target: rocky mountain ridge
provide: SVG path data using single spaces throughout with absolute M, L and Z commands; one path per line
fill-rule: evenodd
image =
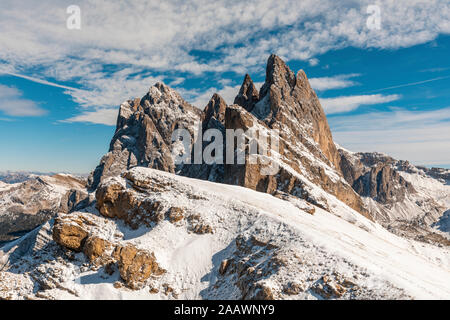
M 78 206 L 82 207 L 89 204 L 89 196 L 85 187 L 85 181 L 73 176 L 64 174 L 57 174 L 52 176 L 37 176 L 29 177 L 24 182 L 12 184 L 0 184 L 0 241 L 10 241 L 22 235 L 23 233 L 35 228 L 58 214 L 58 212 L 69 212 L 73 210 Z
M 279 57 L 271 54 L 267 63 L 266 80 L 258 94 L 250 76 L 246 75 L 244 81 L 235 101 L 242 104 L 227 105 L 219 95 L 215 94 L 203 111 L 191 106 L 172 89 L 160 83 L 152 87 L 144 98 L 126 102 L 120 108 L 116 132 L 112 140 L 109 153 L 105 156 L 90 178 L 90 185 L 93 190 L 103 179 L 137 165 L 173 172 L 195 178 L 240 185 L 271 194 L 280 191 L 306 199 L 327 209 L 327 204 L 312 193 L 310 184 L 318 185 L 367 217 L 371 218 L 361 200 L 342 176 L 340 172 L 339 154 L 333 142 L 330 130 L 323 110 L 303 71 L 295 75 Z M 174 145 L 171 140 L 171 135 L 175 129 L 184 128 L 191 132 L 191 146 L 196 143 L 194 135 L 196 128 L 194 124 L 202 120 L 203 129 L 214 128 L 221 130 L 228 129 L 242 129 L 246 131 L 251 128 L 270 132 L 277 130 L 280 136 L 279 157 L 268 157 L 280 167 L 278 174 L 269 176 L 260 174 L 262 166 L 261 161 L 256 164 L 250 164 L 248 160 L 242 165 L 231 164 L 193 165 L 185 165 L 175 169 L 173 153 Z

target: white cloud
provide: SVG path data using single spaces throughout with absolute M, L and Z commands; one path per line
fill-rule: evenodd
M 40 116 L 46 114 L 46 110 L 41 108 L 33 101 L 22 98 L 22 92 L 16 88 L 0 85 L 0 112 L 6 115 L 11 116 L 19 117 L 32 116 Z
M 83 122 L 108 125 L 112 126 L 116 124 L 117 118 L 117 113 L 118 115 L 117 109 L 100 109 L 90 112 L 84 112 L 81 114 L 65 120 L 62 120 L 62 122 Z
M 51 82 L 41 79 L 34 77 L 32 77 L 15 73 L 13 72 L 1 72 L 0 70 L 0 75 L 3 74 L 12 76 L 28 80 L 36 83 L 43 84 L 49 86 L 60 88 L 73 91 L 78 90 L 78 89 L 71 87 L 66 86 Z
M 356 109 L 362 105 L 369 105 L 385 103 L 394 101 L 400 99 L 401 96 L 396 94 L 390 95 L 375 94 L 371 95 L 366 95 L 344 96 L 332 98 L 324 98 L 320 99 L 321 104 L 324 109 L 326 114 L 332 114 L 337 113 L 348 112 Z
M 330 77 L 325 77 L 313 78 L 309 79 L 310 85 L 311 83 L 312 88 L 318 91 L 323 91 L 333 89 L 340 89 L 353 86 L 358 85 L 358 83 L 349 79 L 354 77 L 358 77 L 360 74 L 347 74 L 343 75 L 338 75 Z
M 312 58 L 308 60 L 309 65 L 312 66 L 317 66 L 319 64 L 319 60 L 316 58 Z
M 208 90 L 192 99 L 188 99 L 189 102 L 194 105 L 201 109 L 205 107 L 211 98 L 214 93 L 218 93 L 226 102 L 228 104 L 232 104 L 234 101 L 234 99 L 240 89 L 240 85 L 235 86 L 225 86 L 221 89 L 213 88 L 208 89 Z
M 390 112 L 372 113 L 350 116 L 336 116 L 328 118 L 332 129 L 334 140 L 347 149 L 354 151 L 375 151 L 384 152 L 398 159 L 408 160 L 419 165 L 450 165 L 450 120 L 450 107 L 430 111 L 413 111 L 401 109 L 396 109 Z

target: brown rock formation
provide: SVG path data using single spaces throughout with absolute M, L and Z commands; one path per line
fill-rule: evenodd
M 162 84 L 157 84 L 151 88 L 148 94 L 141 99 L 126 102 L 121 107 L 119 114 L 116 133 L 111 143 L 110 151 L 102 160 L 90 180 L 90 186 L 94 188 L 107 177 L 119 174 L 132 166 L 145 166 L 200 179 L 240 185 L 270 194 L 278 190 L 300 197 L 324 208 L 328 208 L 323 198 L 318 199 L 311 191 L 311 183 L 319 186 L 356 210 L 367 216 L 360 198 L 342 177 L 340 171 L 340 158 L 332 139 L 331 133 L 323 110 L 303 71 L 295 75 L 279 57 L 271 55 L 267 64 L 266 81 L 258 94 L 250 76 L 246 75 L 234 105 L 228 106 L 218 94 L 214 94 L 203 112 L 188 104 L 173 90 Z M 203 120 L 201 130 L 216 129 L 220 131 L 225 139 L 225 129 L 241 129 L 245 131 L 256 126 L 271 133 L 277 130 L 280 134 L 279 148 L 281 168 L 277 174 L 266 175 L 260 169 L 268 166 L 267 157 L 257 157 L 256 163 L 249 163 L 247 156 L 245 164 L 224 164 L 216 162 L 196 164 L 187 164 L 175 166 L 171 133 L 178 128 L 187 128 L 194 137 L 194 123 L 198 120 Z M 125 200 L 132 206 L 121 208 L 113 215 L 120 217 L 137 205 L 131 198 Z M 203 152 L 209 143 L 198 139 L 192 143 Z M 109 209 L 108 202 L 99 205 L 104 213 L 115 209 Z M 226 157 L 226 143 L 224 138 L 224 160 Z M 192 149 L 191 160 L 196 160 Z M 133 197 L 132 193 L 122 197 Z M 269 151 L 268 157 L 274 160 Z M 263 147 L 258 142 L 258 148 Z
M 277 190 L 285 192 L 307 200 L 312 203 L 327 209 L 327 205 L 324 200 L 315 198 L 309 189 L 307 180 L 318 186 L 369 218 L 369 216 L 360 198 L 342 177 L 340 170 L 340 157 L 333 141 L 329 127 L 323 110 L 303 71 L 299 71 L 297 77 L 279 57 L 271 55 L 267 63 L 266 80 L 259 94 L 259 100 L 251 107 L 246 104 L 239 106 L 235 105 L 227 107 L 225 114 L 225 129 L 242 129 L 246 131 L 257 126 L 263 130 L 279 130 L 279 153 L 282 157 L 277 160 L 282 165 L 277 175 L 263 175 L 261 170 L 264 166 L 262 161 L 252 165 L 246 161 L 244 165 L 226 164 L 224 172 L 224 182 L 240 185 L 264 192 L 273 193 Z M 241 91 L 245 93 L 249 85 L 248 78 L 244 83 Z M 236 101 L 245 101 L 240 98 Z
M 245 109 L 250 112 L 252 111 L 254 106 L 259 100 L 259 93 L 256 88 L 252 80 L 248 74 L 246 74 L 244 78 L 244 80 L 239 92 L 234 101 L 234 105 L 235 104 L 242 106 Z
M 110 242 L 99 237 L 95 236 L 90 236 L 86 241 L 83 248 L 83 252 L 85 255 L 89 260 L 89 261 L 93 262 L 98 258 L 102 257 L 108 249 L 112 246 Z
M 64 248 L 84 253 L 85 257 L 96 267 L 103 266 L 106 273 L 113 274 L 118 267 L 121 277 L 127 286 L 132 289 L 139 289 L 144 282 L 152 275 L 158 276 L 162 274 L 166 271 L 160 268 L 153 253 L 139 249 L 134 245 L 129 243 L 124 245 L 111 242 L 100 237 L 94 223 L 82 213 L 72 215 L 66 215 L 57 218 L 53 227 L 53 240 Z
M 55 224 L 53 228 L 53 240 L 62 246 L 75 251 L 81 251 L 83 247 L 84 243 L 88 236 L 88 232 L 81 226 L 74 223 L 63 221 L 59 219 L 56 219 Z
M 227 105 L 224 99 L 219 95 L 215 93 L 204 109 L 202 116 L 202 121 L 205 129 L 212 128 L 220 128 L 220 126 L 211 123 L 212 121 L 216 121 L 223 125 L 225 116 L 225 110 Z
M 89 186 L 93 191 L 101 181 L 108 177 L 118 175 L 127 169 L 136 166 L 143 166 L 171 172 L 175 172 L 175 166 L 172 154 L 172 134 L 175 129 L 184 128 L 189 130 L 193 137 L 194 122 L 200 120 L 201 111 L 183 100 L 179 94 L 162 83 L 156 83 L 142 99 L 129 100 L 121 105 L 117 122 L 116 132 L 111 142 L 109 151 L 102 159 L 99 165 L 89 177 Z

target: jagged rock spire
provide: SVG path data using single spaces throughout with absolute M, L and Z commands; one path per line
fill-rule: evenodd
M 235 97 L 234 104 L 240 105 L 241 106 L 248 111 L 251 112 L 254 106 L 259 100 L 259 94 L 249 74 L 246 74 L 238 95 Z
M 281 58 L 274 54 L 271 54 L 267 61 L 266 74 L 266 78 L 265 83 L 261 89 L 260 94 L 260 98 L 264 97 L 269 91 L 271 86 L 274 85 L 282 89 L 290 90 L 294 88 L 296 83 L 296 79 L 295 75 L 285 63 Z
M 271 128 L 286 129 L 290 130 L 292 136 L 301 137 L 310 136 L 319 146 L 320 150 L 333 166 L 339 170 L 339 156 L 333 141 L 330 129 L 324 111 L 321 106 L 318 98 L 314 91 L 311 87 L 305 73 L 302 69 L 295 75 L 280 57 L 272 54 L 267 61 L 266 77 L 265 82 L 260 91 L 259 97 L 260 101 L 255 105 L 252 113 L 260 119 L 266 122 Z

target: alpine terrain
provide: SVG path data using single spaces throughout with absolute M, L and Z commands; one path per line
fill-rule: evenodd
M 259 91 L 247 73 L 232 105 L 216 93 L 202 110 L 190 104 L 173 89 L 162 83 L 155 83 L 143 97 L 122 102 L 118 111 L 117 125 L 108 150 L 87 180 L 66 174 L 33 177 L 22 182 L 10 183 L 0 182 L 0 262 L 0 298 L 7 299 L 450 299 L 450 170 L 419 167 L 380 153 L 359 153 L 346 150 L 335 143 L 323 109 L 303 70 L 295 74 L 277 55 L 271 55 L 267 62 L 265 82 Z M 212 130 L 225 138 L 214 153 L 233 161 L 177 161 L 180 156 L 193 160 L 198 150 L 202 154 L 210 150 L 211 139 L 204 139 L 203 134 Z M 249 154 L 249 149 L 266 149 L 260 135 L 278 136 L 276 150 L 268 149 L 265 153 Z M 226 138 L 229 131 L 244 133 L 243 144 L 239 146 L 236 137 Z M 173 139 L 181 129 L 187 134 L 181 139 Z M 250 133 L 256 130 L 260 136 L 256 140 Z

